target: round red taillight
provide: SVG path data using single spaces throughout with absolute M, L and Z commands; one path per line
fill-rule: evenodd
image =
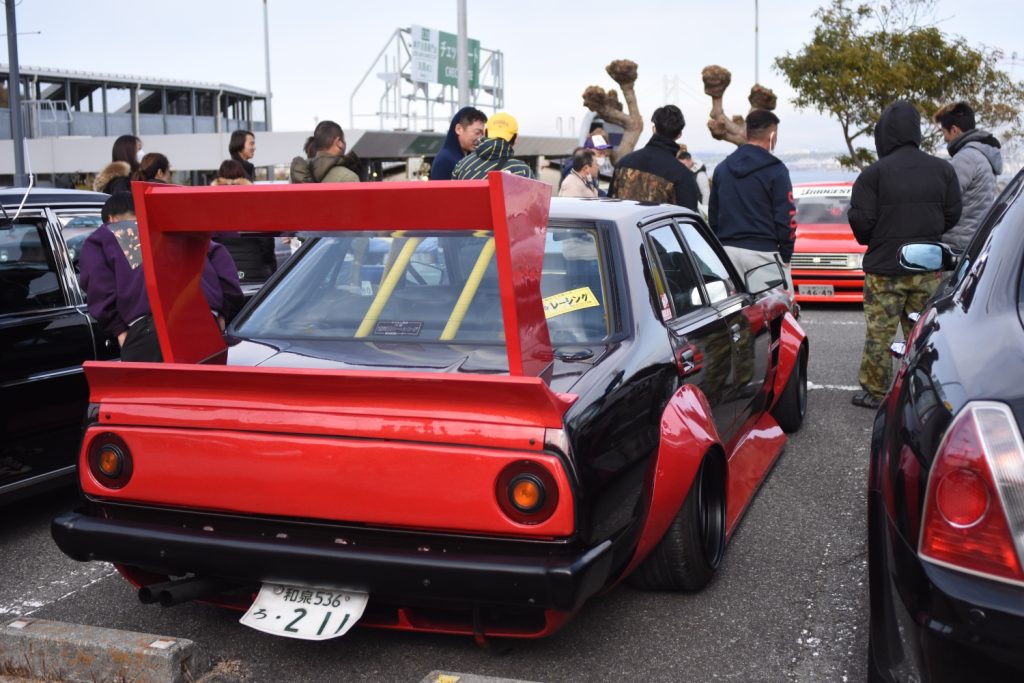
M 504 514 L 514 521 L 523 524 L 538 524 L 546 520 L 553 514 L 558 502 L 558 490 L 556 481 L 547 468 L 537 462 L 524 460 L 509 464 L 499 474 L 495 492 L 498 503 Z
M 940 481 L 935 491 L 935 502 L 942 517 L 951 525 L 960 528 L 972 527 L 983 519 L 989 507 L 990 495 L 985 482 L 976 474 L 969 470 L 961 468 L 946 473 Z
M 117 435 L 109 432 L 97 435 L 90 443 L 88 461 L 90 471 L 97 482 L 106 488 L 115 489 L 123 488 L 131 478 L 133 467 L 130 452 L 124 441 Z

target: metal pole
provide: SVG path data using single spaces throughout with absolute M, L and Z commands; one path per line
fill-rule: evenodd
M 15 14 L 16 4 L 13 0 L 5 0 L 9 61 L 9 79 L 8 84 L 15 163 L 14 186 L 25 186 L 29 183 L 25 170 L 24 132 L 22 128 L 21 93 L 21 83 L 19 69 L 16 22 Z
M 469 106 L 469 75 L 466 0 L 458 0 L 458 26 L 457 49 L 458 91 L 458 108 Z
M 759 83 L 759 5 L 758 0 L 754 0 L 755 8 L 755 80 L 755 85 Z
M 265 103 L 266 125 L 266 129 L 269 133 L 272 129 L 272 123 L 271 102 L 272 98 L 271 85 L 270 53 L 269 42 L 268 6 L 267 0 L 263 0 L 263 11 L 265 50 L 266 93 Z

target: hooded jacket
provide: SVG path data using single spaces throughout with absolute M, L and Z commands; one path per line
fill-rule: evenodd
M 490 171 L 502 171 L 529 178 L 534 177 L 530 168 L 525 162 L 511 157 L 514 152 L 511 144 L 502 138 L 487 138 L 480 143 L 475 151 L 464 157 L 456 164 L 451 179 L 460 180 L 485 179 Z
M 962 254 L 997 196 L 996 177 L 1002 173 L 1003 164 L 998 140 L 990 132 L 974 129 L 963 133 L 948 144 L 947 149 L 952 159 L 951 163 L 956 173 L 962 194 L 963 209 L 960 220 L 951 230 L 944 234 L 942 240 Z
M 121 191 L 130 191 L 131 188 L 130 183 L 131 167 L 127 162 L 121 161 L 114 161 L 109 164 L 98 174 L 94 180 L 93 187 L 94 191 L 111 194 Z
M 609 190 L 609 197 L 631 200 L 674 204 L 697 211 L 700 198 L 700 193 L 692 172 L 675 158 L 680 146 L 673 139 L 656 132 L 645 146 L 622 157 L 616 164 Z
M 791 260 L 795 239 L 795 208 L 788 169 L 778 158 L 763 148 L 749 143 L 740 147 L 715 168 L 708 201 L 709 224 L 723 245 L 755 251 L 778 252 L 786 264 Z
M 449 129 L 442 147 L 435 157 L 430 167 L 429 180 L 451 180 L 455 166 L 466 155 L 462 149 L 456 133 L 455 128 L 465 112 L 473 108 L 470 107 L 466 107 L 459 110 L 452 118 Z
M 293 158 L 290 168 L 290 179 L 292 183 L 325 182 L 360 182 L 359 174 L 360 160 L 353 152 L 342 156 L 331 155 L 320 152 L 311 160 L 301 156 Z
M 860 174 L 853 186 L 848 217 L 855 237 L 859 243 L 868 247 L 863 260 L 863 268 L 866 273 L 890 276 L 910 275 L 898 265 L 898 250 L 905 244 L 916 241 L 937 241 L 958 222 L 961 214 L 961 194 L 955 171 L 949 163 L 921 151 L 920 113 L 909 102 L 896 102 L 883 112 L 875 129 L 875 144 L 879 159 Z
M 214 241 L 224 246 L 230 254 L 235 264 L 239 280 L 244 283 L 261 283 L 267 280 L 277 269 L 274 237 L 241 236 L 237 233 L 220 233 L 213 236 Z M 247 178 L 229 179 L 217 177 L 211 182 L 211 186 L 226 186 L 253 185 Z

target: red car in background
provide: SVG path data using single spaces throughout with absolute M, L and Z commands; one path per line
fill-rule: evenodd
M 796 241 L 791 266 L 797 301 L 802 303 L 841 302 L 863 302 L 863 279 L 862 260 L 866 247 L 857 243 L 850 227 L 847 216 L 853 182 L 849 181 L 798 184 L 794 186 L 797 228 Z

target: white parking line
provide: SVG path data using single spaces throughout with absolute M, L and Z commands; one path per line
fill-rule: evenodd
M 116 573 L 116 569 L 109 563 L 91 563 L 80 570 L 73 571 L 64 577 L 35 588 L 10 601 L 0 604 L 0 618 L 27 616 L 49 605 L 63 600 L 76 594 L 98 582 Z
M 808 381 L 807 386 L 809 390 L 815 390 L 819 389 L 841 391 L 860 391 L 861 387 L 857 385 L 844 385 L 822 384 L 818 384 Z

